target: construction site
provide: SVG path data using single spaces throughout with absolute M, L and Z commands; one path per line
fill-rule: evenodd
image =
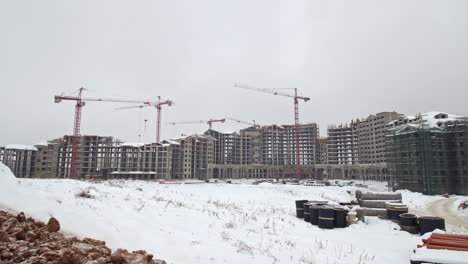
M 76 101 L 73 134 L 31 146 L 11 145 L 0 147 L 0 160 L 20 178 L 119 179 L 158 180 L 205 179 L 278 178 L 311 179 L 349 179 L 387 181 L 393 190 L 404 189 L 430 194 L 467 194 L 468 190 L 467 155 L 466 157 L 467 118 L 439 112 L 433 112 L 416 116 L 407 116 L 394 112 L 382 112 L 370 115 L 366 118 L 352 120 L 349 124 L 329 125 L 326 138 L 321 137 L 317 123 L 299 124 L 299 101 L 308 102 L 310 98 L 298 96 L 296 88 L 292 95 L 273 89 L 258 88 L 236 84 L 235 87 L 253 91 L 292 98 L 294 105 L 294 125 L 262 125 L 229 117 L 204 120 L 165 123 L 169 125 L 207 124 L 209 128 L 205 132 L 177 138 L 161 140 L 161 108 L 174 105 L 171 100 L 164 100 L 158 96 L 156 101 L 142 100 L 125 100 L 106 98 L 83 98 L 83 87 L 71 96 L 54 96 L 55 102 Z M 81 111 L 86 102 L 106 102 L 139 104 L 135 106 L 118 108 L 123 109 L 150 107 L 156 108 L 157 125 L 154 143 L 129 143 L 110 136 L 92 135 L 81 135 Z M 213 123 L 235 122 L 247 126 L 235 132 L 223 132 L 213 129 Z
M 298 96 L 296 88 L 293 95 L 270 89 L 257 88 L 236 84 L 235 87 L 292 98 L 294 102 L 294 125 L 260 125 L 231 118 L 211 119 L 206 121 L 172 122 L 167 125 L 175 125 L 199 123 L 206 123 L 210 126 L 206 132 L 169 140 L 160 140 L 162 106 L 170 106 L 174 103 L 170 100 L 163 100 L 159 96 L 157 101 L 139 100 L 125 100 L 106 98 L 89 98 L 83 97 L 84 88 L 79 89 L 73 96 L 55 96 L 55 102 L 76 101 L 73 134 L 31 146 L 8 145 L 0 148 L 0 160 L 12 169 L 18 177 L 29 178 L 61 178 L 138 179 L 146 180 L 167 179 L 246 178 L 314 178 L 314 167 L 320 155 L 317 145 L 319 130 L 315 123 L 299 124 L 299 113 L 298 104 L 300 100 L 307 102 L 310 98 Z M 155 143 L 126 143 L 110 136 L 88 135 L 81 135 L 81 111 L 86 102 L 106 102 L 139 104 L 137 106 L 121 107 L 120 109 L 151 107 L 157 108 L 157 123 Z M 248 127 L 232 133 L 223 133 L 212 129 L 212 124 L 218 122 L 223 123 L 227 120 L 248 125 Z
M 295 154 L 294 150 L 287 146 L 287 140 L 294 136 L 286 134 L 294 130 L 287 127 L 280 127 L 251 128 L 230 134 L 225 134 L 212 129 L 207 131 L 202 135 L 194 135 L 171 140 L 164 140 L 158 143 L 144 144 L 122 142 L 111 137 L 93 136 L 78 136 L 78 157 L 76 161 L 76 172 L 78 178 L 122 179 L 139 179 L 144 180 L 167 179 L 245 178 L 295 178 L 294 158 Z M 0 160 L 13 169 L 16 176 L 24 178 L 70 178 L 70 170 L 72 166 L 73 144 L 73 136 L 64 136 L 63 138 L 52 140 L 46 143 L 27 147 L 8 145 L 0 148 Z M 308 145 L 300 155 L 301 169 L 306 177 L 312 177 L 316 158 L 316 150 L 317 128 L 316 124 L 300 125 L 300 140 Z
M 63 100 L 77 100 L 76 107 L 74 134 L 31 146 L 11 145 L 0 147 L 0 160 L 13 170 L 18 177 L 27 178 L 127 179 L 155 180 L 200 179 L 216 178 L 220 179 L 239 178 L 293 178 L 300 179 L 307 178 L 324 179 L 328 178 L 385 180 L 383 169 L 374 170 L 375 164 L 361 164 L 359 174 L 355 169 L 350 174 L 343 164 L 337 164 L 328 161 L 336 141 L 323 142 L 319 135 L 319 127 L 316 123 L 287 125 L 261 125 L 232 118 L 210 119 L 206 121 L 171 122 L 167 125 L 206 123 L 210 128 L 203 133 L 167 140 L 160 140 L 161 121 L 161 105 L 171 106 L 172 102 L 168 100 L 160 102 L 136 101 L 144 105 L 135 107 L 155 106 L 157 110 L 157 128 L 156 143 L 128 143 L 110 136 L 88 135 L 79 135 L 81 111 L 85 101 L 134 102 L 99 98 L 82 98 L 78 97 L 55 96 L 56 102 Z M 236 122 L 248 126 L 236 132 L 223 133 L 212 128 L 213 123 L 223 123 L 228 121 Z M 295 111 L 297 107 L 297 101 L 295 101 Z

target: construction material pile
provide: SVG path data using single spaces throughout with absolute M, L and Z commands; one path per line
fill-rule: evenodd
M 328 205 L 328 201 L 319 201 L 297 200 L 296 203 L 296 210 L 298 218 L 303 218 L 307 222 L 311 223 L 312 225 L 316 225 L 320 228 L 328 229 L 339 228 L 343 228 L 347 227 L 349 220 L 353 223 L 355 222 L 355 214 L 351 214 L 347 219 L 348 214 L 348 210 L 340 207 Z
M 406 212 L 404 207 L 400 205 L 400 208 L 393 208 L 402 203 L 402 198 L 401 193 L 381 192 L 368 192 L 364 193 L 360 191 L 356 191 L 356 198 L 357 198 L 363 214 L 366 216 L 378 216 L 382 218 L 391 218 L 387 216 L 389 210 L 392 211 L 396 209 L 400 209 L 398 215 L 402 213 L 408 212 L 408 208 L 406 206 Z
M 0 264 L 9 263 L 27 263 L 44 264 L 48 263 L 63 264 L 74 264 L 85 263 L 102 264 L 106 263 L 125 264 L 164 264 L 167 262 L 160 260 L 153 260 L 153 255 L 149 254 L 145 251 L 135 251 L 131 253 L 123 249 L 119 249 L 112 253 L 112 250 L 106 246 L 104 241 L 95 240 L 90 238 L 80 239 L 73 237 L 65 237 L 60 231 L 60 224 L 55 218 L 51 218 L 47 224 L 28 218 L 22 212 L 16 216 L 0 210 Z
M 380 193 L 371 192 L 363 193 L 360 191 L 356 191 L 356 197 L 359 202 L 360 208 L 356 210 L 358 216 L 377 216 L 382 219 L 387 219 L 399 224 L 402 230 L 415 234 L 419 233 L 422 235 L 428 232 L 432 232 L 436 229 L 445 230 L 445 219 L 438 217 L 425 216 L 419 217 L 413 214 L 408 213 L 408 206 L 402 203 L 402 198 L 401 193 L 382 192 Z
M 452 263 L 456 264 L 461 263 L 467 263 L 468 257 L 468 235 L 458 235 L 439 233 L 435 233 L 430 234 L 422 239 L 423 244 L 417 246 L 411 258 L 411 264 L 430 263 Z

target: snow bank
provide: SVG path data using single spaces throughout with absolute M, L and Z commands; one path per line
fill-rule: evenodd
M 1 162 L 0 163 L 0 204 L 3 202 L 10 202 L 17 194 L 17 186 L 18 182 L 16 178 L 8 167 Z
M 426 209 L 427 205 L 431 203 L 433 201 L 440 199 L 440 197 L 438 196 L 431 196 L 423 195 L 422 193 L 412 192 L 408 190 L 398 190 L 397 192 L 401 193 L 402 195 L 402 203 L 407 205 L 411 209 L 422 210 Z

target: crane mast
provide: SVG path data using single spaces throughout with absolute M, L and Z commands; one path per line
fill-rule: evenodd
M 294 130 L 295 152 L 295 174 L 296 178 L 301 178 L 300 152 L 299 135 L 299 100 L 303 100 L 305 103 L 311 99 L 308 97 L 298 96 L 297 88 L 278 88 L 281 89 L 294 89 L 294 96 L 277 90 L 279 89 L 273 89 L 259 88 L 237 84 L 233 86 L 245 89 L 277 95 L 293 98 L 294 100 Z
M 84 89 L 84 87 L 80 88 L 78 94 L 75 107 L 75 111 L 74 124 L 72 142 L 72 152 L 71 159 L 70 172 L 69 177 L 72 179 L 76 179 L 77 166 L 78 152 L 78 143 L 80 135 L 81 117 L 82 107 L 84 106 L 84 102 L 82 102 L 82 93 Z
M 170 106 L 174 103 L 172 101 L 168 100 L 162 102 L 160 101 L 160 97 L 157 98 L 159 98 L 159 102 L 156 106 L 157 112 L 157 119 L 156 136 L 156 143 L 158 143 L 160 142 L 161 126 L 161 115 L 162 105 L 166 105 Z
M 156 143 L 160 143 L 161 127 L 161 116 L 162 106 L 164 105 L 173 106 L 171 105 L 175 103 L 174 102 L 169 100 L 161 101 L 161 97 L 159 95 L 158 97 L 158 102 L 139 102 L 143 104 L 142 105 L 126 107 L 121 107 L 116 109 L 119 109 L 141 108 L 149 106 L 153 106 L 157 109 L 156 128 Z M 145 132 L 146 130 L 146 122 L 147 120 L 145 118 Z

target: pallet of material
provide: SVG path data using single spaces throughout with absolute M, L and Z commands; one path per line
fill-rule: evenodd
M 428 237 L 422 239 L 423 245 L 418 245 L 410 259 L 412 264 L 429 263 L 441 264 L 442 263 L 449 263 L 456 264 L 467 263 L 468 259 L 468 235 L 455 235 L 439 233 L 433 233 Z

